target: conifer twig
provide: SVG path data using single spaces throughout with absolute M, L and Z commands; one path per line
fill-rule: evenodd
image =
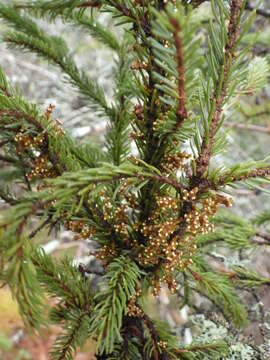
M 228 123 L 224 125 L 227 127 L 243 130 L 268 134 L 270 134 L 270 127 L 255 125 L 251 124 L 235 123 Z
M 248 171 L 248 172 L 242 175 L 236 176 L 232 176 L 230 180 L 230 182 L 243 181 L 248 179 L 260 177 L 264 177 L 266 178 L 270 176 L 270 168 L 268 167 L 266 168 L 260 168 Z M 218 185 L 221 186 L 226 184 L 226 180 L 227 176 L 225 175 L 226 176 L 221 176 L 218 181 Z
M 207 343 L 209 344 L 205 344 L 191 345 L 191 346 L 187 348 L 183 348 L 175 349 L 174 352 L 176 354 L 182 354 L 195 352 L 200 351 L 206 351 L 206 352 L 211 349 L 212 350 L 218 351 L 220 347 L 220 344 L 218 343 Z
M 91 1 L 87 1 L 84 3 L 78 5 L 78 8 L 95 7 L 99 7 L 101 6 L 101 2 L 98 0 L 95 0 Z
M 210 161 L 211 153 L 212 149 L 214 145 L 214 138 L 215 132 L 219 124 L 222 113 L 222 109 L 223 103 L 227 93 L 226 87 L 227 83 L 227 78 L 231 59 L 233 59 L 234 55 L 234 46 L 237 39 L 238 31 L 238 19 L 241 9 L 243 1 L 241 0 L 232 0 L 230 14 L 230 20 L 227 35 L 228 39 L 225 48 L 225 62 L 220 67 L 219 71 L 220 77 L 216 84 L 216 87 L 213 96 L 212 102 L 215 101 L 215 105 L 212 119 L 210 125 L 209 134 L 209 138 L 205 133 L 202 144 L 201 151 L 196 161 L 196 174 L 192 181 L 192 185 L 199 183 L 200 179 L 207 169 Z
M 245 6 L 245 10 L 250 11 L 252 11 L 256 10 L 256 14 L 257 14 L 266 18 L 270 18 L 270 11 L 259 8 L 256 7 L 251 5 L 249 0 L 247 0 Z M 208 1 L 210 0 L 193 0 L 192 3 L 194 7 L 197 7 L 203 3 Z
M 76 324 L 72 329 L 72 330 L 68 335 L 66 340 L 64 344 L 62 344 L 61 351 L 59 355 L 58 360 L 65 360 L 69 356 L 72 347 L 75 341 L 76 344 L 76 337 L 78 336 L 78 332 L 79 332 L 82 325 L 82 322 L 86 314 L 82 312 L 78 318 Z
M 176 18 L 172 18 L 171 23 L 174 28 L 174 30 L 173 34 L 176 51 L 176 55 L 178 66 L 177 65 L 178 77 L 178 91 L 179 97 L 177 113 L 178 120 L 177 127 L 180 127 L 185 119 L 187 118 L 187 111 L 185 105 L 185 94 L 184 71 L 184 58 L 182 46 L 182 40 L 180 34 L 181 29 L 178 21 Z
M 142 319 L 149 330 L 150 334 L 151 333 L 152 338 L 153 342 L 152 340 L 154 354 L 154 358 L 155 360 L 159 360 L 160 359 L 159 354 L 159 346 L 160 338 L 158 333 L 155 328 L 155 326 L 151 319 L 148 315 L 143 312 Z M 161 359 L 164 360 L 169 360 L 169 357 L 167 352 L 166 349 L 162 349 L 161 356 L 162 356 Z
M 92 7 L 90 8 L 100 7 L 101 5 L 101 4 L 100 0 L 89 0 L 91 1 L 86 1 L 82 3 L 77 5 L 76 7 L 79 8 L 85 8 Z M 31 4 L 15 4 L 14 7 L 16 9 L 29 9 L 33 8 L 33 5 Z M 43 9 L 43 7 L 41 4 L 40 8 Z
M 10 283 L 23 313 L 33 325 L 39 322 L 39 298 L 34 298 L 42 289 L 58 302 L 52 309 L 51 317 L 54 322 L 63 324 L 68 329 L 56 340 L 51 359 L 71 359 L 82 343 L 89 337 L 96 341 L 97 359 L 117 358 L 121 359 L 166 360 L 173 358 L 215 358 L 220 355 L 226 357 L 228 337 L 219 343 L 211 339 L 208 344 L 195 342 L 189 346 L 179 346 L 179 338 L 168 329 L 152 320 L 139 306 L 150 289 L 157 296 L 165 283 L 171 292 L 178 291 L 180 284 L 184 292 L 182 306 L 186 304 L 198 310 L 192 303 L 192 293 L 196 292 L 210 301 L 226 318 L 241 326 L 247 317 L 235 290 L 255 287 L 270 282 L 244 269 L 225 269 L 226 273 L 221 273 L 215 264 L 209 262 L 208 246 L 216 241 L 223 241 L 228 248 L 237 251 L 268 242 L 268 235 L 260 234 L 257 218 L 251 225 L 246 221 L 233 216 L 218 215 L 219 206 L 231 206 L 231 199 L 220 192 L 226 185 L 259 177 L 261 182 L 267 184 L 270 171 L 268 159 L 209 169 L 211 157 L 218 154 L 223 145 L 223 138 L 215 136 L 222 122 L 224 105 L 234 105 L 229 100 L 239 93 L 238 85 L 247 84 L 255 91 L 264 87 L 267 71 L 262 62 L 255 62 L 250 69 L 248 59 L 239 55 L 234 62 L 238 39 L 238 31 L 244 0 L 229 0 L 230 12 L 221 0 L 212 1 L 212 11 L 216 21 L 207 29 L 198 21 L 193 21 L 191 7 L 182 5 L 192 1 L 183 1 L 175 6 L 175 1 L 119 0 L 48 0 L 32 2 L 28 17 L 11 6 L 0 6 L 1 17 L 16 30 L 6 34 L 5 42 L 31 51 L 58 65 L 82 94 L 91 100 L 93 110 L 109 119 L 109 128 L 104 147 L 78 145 L 51 120 L 52 106 L 43 114 L 14 91 L 0 70 L 0 97 L 1 159 L 12 164 L 5 175 L 10 171 L 16 180 L 22 178 L 21 167 L 32 192 L 22 187 L 26 194 L 0 218 L 0 250 L 6 269 L 3 280 Z M 113 99 L 110 105 L 102 88 L 78 68 L 70 56 L 65 41 L 53 36 L 47 36 L 30 17 L 44 18 L 47 13 L 49 22 L 59 16 L 95 34 L 97 39 L 116 51 L 118 56 Z M 101 271 L 88 272 L 99 276 L 89 280 L 87 268 L 67 258 L 58 262 L 43 251 L 35 251 L 32 238 L 46 226 L 51 229 L 57 222 L 76 234 L 74 238 L 94 241 L 95 261 L 101 261 Z M 103 6 L 119 24 L 128 24 L 129 35 L 118 39 L 93 19 L 89 22 L 84 9 Z M 139 157 L 128 161 L 128 134 L 131 126 Z M 26 237 L 25 231 L 32 217 L 39 217 L 39 222 Z M 211 39 L 207 50 L 199 35 L 209 30 Z M 187 152 L 179 148 L 184 141 L 191 146 Z M 4 196 L 9 200 L 8 186 L 3 186 Z M 250 25 L 249 20 L 240 36 L 244 36 Z M 269 215 L 264 215 L 260 222 L 268 221 Z M 210 57 L 204 62 L 202 54 Z M 19 161 L 13 164 L 12 155 Z M 35 296 L 28 301 L 28 293 Z M 196 0 L 195 6 L 204 1 Z M 218 232 L 213 233 L 215 224 Z M 128 55 L 125 49 L 132 49 Z M 95 287 L 97 294 L 91 292 Z
M 8 110 L 4 109 L 6 110 L 0 110 L 0 117 L 4 116 L 13 117 L 19 119 L 24 119 L 33 125 L 39 130 L 43 130 L 43 129 L 40 123 L 33 117 L 22 112 L 15 110 Z
M 43 127 L 39 121 L 32 116 L 25 113 L 21 111 L 5 109 L 6 110 L 0 110 L 0 117 L 3 116 L 13 117 L 17 119 L 25 120 L 29 123 L 33 125 L 39 132 L 43 132 L 44 133 L 45 141 L 44 143 L 46 148 L 46 152 L 50 160 L 54 167 L 54 170 L 59 174 L 61 173 L 59 169 L 59 165 L 61 165 L 62 171 L 66 170 L 65 169 L 65 165 L 64 164 L 60 164 L 59 159 L 58 155 L 54 152 L 53 154 L 50 153 L 49 148 L 49 141 L 48 134 L 44 127 Z
M 30 239 L 35 237 L 39 231 L 41 231 L 45 226 L 49 224 L 52 218 L 52 215 L 49 215 L 46 220 L 42 223 L 34 230 L 30 233 L 29 237 Z

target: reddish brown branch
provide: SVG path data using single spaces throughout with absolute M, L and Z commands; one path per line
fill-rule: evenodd
M 211 153 L 214 143 L 214 136 L 220 122 L 221 117 L 222 113 L 222 107 L 227 94 L 227 88 L 226 90 L 228 72 L 231 60 L 234 56 L 234 46 L 237 39 L 238 31 L 238 17 L 239 17 L 242 5 L 242 0 L 232 0 L 231 6 L 230 19 L 227 34 L 228 39 L 225 48 L 225 62 L 221 64 L 219 70 L 219 74 L 224 74 L 222 79 L 218 80 L 216 84 L 215 89 L 213 96 L 212 105 L 215 100 L 215 106 L 212 119 L 210 126 L 209 133 L 209 138 L 205 133 L 203 140 L 200 154 L 196 161 L 196 175 L 193 179 L 193 184 L 199 182 L 199 180 L 207 170 L 210 161 Z M 221 91 L 218 94 L 218 88 L 221 87 Z
M 270 167 L 266 167 L 268 168 L 260 168 L 248 171 L 248 172 L 242 175 L 238 176 L 232 176 L 229 182 L 230 184 L 231 182 L 244 181 L 252 178 L 263 177 L 269 177 L 270 175 Z M 225 176 L 220 177 L 217 185 L 220 186 L 226 185 L 226 180 L 228 176 L 227 175 L 223 175 Z M 211 186 L 208 182 L 208 184 L 211 188 Z
M 42 223 L 34 230 L 30 233 L 29 238 L 30 239 L 34 238 L 39 231 L 40 231 L 49 224 L 52 218 L 52 215 L 49 215 L 47 219 Z
M 246 1 L 245 10 L 249 11 L 253 11 L 256 10 L 256 14 L 257 14 L 266 18 L 270 18 L 270 11 L 259 8 L 256 7 L 251 5 L 249 0 Z M 210 0 L 193 0 L 192 3 L 194 7 L 197 7 L 203 3 L 208 1 Z
M 156 360 L 168 360 L 170 359 L 166 349 L 161 349 L 161 355 L 159 351 L 160 347 L 159 345 L 160 341 L 160 338 L 158 333 L 156 329 L 154 324 L 150 318 L 147 314 L 143 313 L 142 318 L 151 335 L 152 339 L 153 348 L 154 358 Z
M 177 65 L 178 79 L 178 97 L 179 95 L 178 104 L 177 114 L 178 120 L 177 127 L 180 127 L 185 119 L 187 118 L 187 111 L 185 105 L 185 95 L 184 64 L 184 60 L 182 40 L 180 34 L 181 29 L 178 21 L 176 18 L 172 18 L 171 23 L 174 28 L 173 36 L 174 38 L 174 42 L 176 50 Z
M 149 18 L 140 18 L 136 17 L 132 11 L 124 4 L 122 3 L 120 4 L 118 0 L 113 0 L 115 1 L 109 1 L 109 4 L 115 8 L 121 13 L 125 16 L 129 18 L 133 22 L 139 25 L 144 31 L 146 36 L 151 36 L 151 28 L 149 20 Z
M 29 216 L 30 215 L 26 216 L 26 214 L 23 218 L 23 219 L 18 226 L 17 231 L 17 236 L 20 237 L 23 231 L 24 227 L 25 226 Z M 20 247 L 17 253 L 20 258 L 22 255 L 22 247 Z
M 191 273 L 191 274 L 195 280 L 200 282 L 202 281 L 202 277 L 196 272 L 189 268 L 186 269 Z
M 10 110 L 6 109 L 8 110 L 1 110 L 0 113 L 0 117 L 3 116 L 13 117 L 19 119 L 24 119 L 28 122 L 35 126 L 38 130 L 43 130 L 43 128 L 39 122 L 33 117 L 22 112 L 15 110 Z
M 76 7 L 80 8 L 93 7 L 100 7 L 101 5 L 100 1 L 88 1 L 86 2 L 81 4 Z
M 112 6 L 114 6 L 118 11 L 122 12 L 123 15 L 130 18 L 134 20 L 136 20 L 136 17 L 134 17 L 130 10 L 124 5 L 118 3 L 120 2 L 116 1 L 115 0 L 114 5 L 112 1 L 111 0 Z
M 166 184 L 171 186 L 175 188 L 176 190 L 181 191 L 183 189 L 183 185 L 181 184 L 177 181 L 167 177 L 163 176 L 153 175 L 152 178 L 153 179 L 157 181 L 162 184 Z

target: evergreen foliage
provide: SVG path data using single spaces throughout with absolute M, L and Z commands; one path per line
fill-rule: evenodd
M 56 341 L 51 353 L 51 360 L 73 359 L 77 350 L 90 338 L 96 341 L 97 359 L 232 359 L 231 345 L 240 347 L 230 328 L 238 335 L 248 320 L 249 311 L 239 296 L 239 289 L 252 292 L 262 285 L 269 286 L 270 280 L 230 259 L 221 267 L 209 260 L 217 247 L 240 253 L 270 243 L 267 226 L 270 220 L 269 212 L 264 212 L 250 222 L 221 209 L 232 205 L 232 197 L 225 194 L 233 187 L 258 188 L 266 192 L 270 181 L 270 158 L 232 165 L 218 165 L 217 155 L 226 152 L 227 134 L 222 125 L 225 120 L 237 112 L 240 99 L 261 90 L 266 83 L 270 68 L 266 58 L 251 56 L 250 47 L 255 39 L 248 33 L 257 13 L 244 0 L 210 1 L 211 19 L 204 23 L 198 14 L 198 6 L 205 1 L 121 0 L 36 0 L 18 2 L 14 5 L 0 5 L 0 18 L 9 26 L 2 38 L 9 46 L 34 53 L 60 68 L 66 76 L 65 80 L 77 89 L 89 105 L 89 111 L 107 118 L 108 126 L 104 148 L 77 144 L 54 118 L 52 105 L 44 113 L 22 96 L 0 71 L 0 162 L 0 196 L 8 207 L 0 214 L 1 281 L 9 286 L 18 302 L 24 322 L 35 329 L 46 323 L 46 315 L 49 310 L 49 320 L 62 326 L 63 332 Z M 194 300 L 195 294 L 199 294 L 213 304 L 215 311 L 223 317 L 224 337 L 205 339 L 201 333 L 190 345 L 182 344 L 175 330 L 154 320 L 145 312 L 144 301 L 151 291 L 157 297 L 164 285 L 182 301 L 180 307 L 189 306 L 196 320 L 199 311 Z M 115 53 L 114 95 L 110 104 L 102 87 L 77 66 L 65 42 L 60 36 L 48 35 L 39 25 L 40 18 L 53 23 L 57 18 L 91 35 Z M 101 284 L 95 288 L 86 271 L 68 258 L 56 260 L 34 243 L 38 233 L 45 229 L 49 231 L 60 226 L 71 230 L 81 238 L 94 240 L 99 245 L 94 255 L 102 264 Z M 118 38 L 97 20 L 100 12 L 110 13 L 115 25 L 124 29 Z M 268 349 L 256 349 L 247 344 L 252 359 Z M 54 299 L 55 304 L 47 311 L 46 297 Z M 33 229 L 32 218 L 38 219 L 38 226 Z

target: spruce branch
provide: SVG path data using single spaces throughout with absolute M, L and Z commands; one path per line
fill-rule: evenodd
M 115 84 L 118 90 L 115 94 L 116 99 L 118 104 L 118 108 L 116 112 L 114 117 L 110 119 L 109 126 L 109 130 L 106 135 L 107 145 L 106 145 L 108 154 L 112 160 L 115 165 L 119 165 L 126 160 L 130 152 L 130 146 L 128 136 L 129 132 L 128 127 L 130 120 L 128 111 L 130 104 L 130 94 L 124 88 L 122 91 L 121 87 L 127 82 L 129 77 L 133 77 L 130 68 L 130 61 L 126 54 L 126 49 L 129 45 L 129 42 L 124 42 L 118 50 L 118 55 L 119 59 L 117 62 L 117 67 L 115 77 Z
M 42 133 L 44 136 L 44 151 L 45 151 L 54 167 L 55 171 L 59 172 L 60 174 L 60 169 L 65 166 L 64 164 L 61 166 L 59 159 L 56 153 L 51 153 L 49 147 L 49 138 L 48 133 L 44 127 L 42 125 L 40 121 L 33 116 L 23 111 L 21 111 L 10 109 L 6 109 L 4 110 L 0 110 L 0 120 L 2 118 L 1 117 L 6 118 L 6 117 L 12 119 L 23 120 L 27 122 L 35 127 L 38 133 Z M 31 187 L 25 173 L 25 179 L 29 189 Z M 19 161 L 23 164 L 20 154 L 19 157 Z M 23 172 L 24 170 L 24 165 L 23 167 Z
M 241 288 L 247 288 L 247 289 L 251 288 L 255 289 L 265 285 L 270 287 L 270 279 L 261 276 L 255 271 L 241 267 L 242 266 L 235 266 L 232 270 L 226 271 L 225 270 L 222 274 L 226 276 L 237 286 Z
M 73 0 L 59 1 L 54 2 L 50 0 L 45 2 L 43 1 L 35 1 L 34 3 L 23 5 L 15 5 L 15 8 L 20 8 L 27 9 L 28 13 L 53 20 L 57 17 L 61 18 L 63 22 L 72 24 L 75 27 L 79 26 L 82 29 L 88 32 L 103 45 L 106 45 L 110 48 L 116 51 L 120 50 L 120 45 L 118 40 L 112 32 L 105 28 L 102 24 L 92 17 L 87 16 L 83 11 L 76 9 L 85 8 L 87 3 L 79 4 Z M 101 6 L 101 3 L 95 2 L 97 7 Z
M 84 72 L 79 70 L 72 59 L 67 53 L 67 46 L 63 39 L 58 38 L 54 36 L 49 36 L 39 29 L 37 25 L 28 17 L 19 15 L 17 11 L 12 8 L 1 5 L 0 8 L 0 17 L 13 26 L 16 31 L 6 33 L 3 40 L 12 46 L 19 47 L 26 50 L 31 51 L 51 62 L 59 66 L 63 72 L 67 74 L 73 86 L 78 87 L 82 94 L 91 100 L 94 109 L 105 112 L 105 115 L 112 116 L 114 112 L 113 108 L 109 107 L 105 99 L 105 96 L 102 89 L 94 81 L 90 80 Z M 57 47 L 53 46 L 55 41 L 57 41 L 58 45 Z
M 91 146 L 77 146 L 61 128 L 58 122 L 52 119 L 51 114 L 53 107 L 49 106 L 44 115 L 34 105 L 29 103 L 16 91 L 9 86 L 1 70 L 0 71 L 2 88 L 8 88 L 9 92 L 7 96 L 5 91 L 0 91 L 1 98 L 0 99 L 1 104 L 0 117 L 0 128 L 4 130 L 1 136 L 5 139 L 1 143 L 5 152 L 5 145 L 10 145 L 15 149 L 14 158 L 18 158 L 19 163 L 17 167 L 21 168 L 20 164 L 23 166 L 22 170 L 25 175 L 33 165 L 33 158 L 37 158 L 37 154 L 31 153 L 31 144 L 38 148 L 39 152 L 48 158 L 53 167 L 54 175 L 58 175 L 67 170 L 74 169 L 74 166 L 78 167 L 95 167 L 98 161 L 103 158 L 103 154 L 99 151 Z M 27 140 L 23 141 L 25 135 L 20 130 L 25 127 L 29 135 Z M 11 122 L 15 125 L 10 126 Z
M 267 179 L 270 175 L 270 167 L 268 163 L 251 163 L 250 161 L 250 163 L 238 165 L 235 166 L 225 174 L 223 174 L 218 178 L 217 183 L 215 179 L 214 182 L 219 186 L 224 186 L 224 185 L 236 182 L 243 182 L 246 180 L 254 178 L 263 178 Z M 253 165 L 258 166 L 257 168 L 253 169 L 252 170 Z
M 209 264 L 209 257 L 218 258 L 209 251 L 211 244 L 222 241 L 222 246 L 237 251 L 254 248 L 257 243 L 268 243 L 268 234 L 257 227 L 269 221 L 269 214 L 263 214 L 251 223 L 235 216 L 217 213 L 219 206 L 231 206 L 231 199 L 220 192 L 227 186 L 254 182 L 269 183 L 269 160 L 257 161 L 209 169 L 211 159 L 223 149 L 225 142 L 224 137 L 216 135 L 224 119 L 225 105 L 231 110 L 235 96 L 243 96 L 264 86 L 269 72 L 267 60 L 255 57 L 248 65 L 247 48 L 235 52 L 254 16 L 241 23 L 244 1 L 230 0 L 230 12 L 221 0 L 211 2 L 214 21 L 205 28 L 190 7 L 170 1 L 122 1 L 40 0 L 29 3 L 26 9 L 0 6 L 0 16 L 13 28 L 4 36 L 8 43 L 24 50 L 31 51 L 59 66 L 83 95 L 88 98 L 97 114 L 104 114 L 110 120 L 104 146 L 108 151 L 97 150 L 93 145 L 79 146 L 52 119 L 52 106 L 44 114 L 14 91 L 0 70 L 0 159 L 10 171 L 15 170 L 14 179 L 25 177 L 24 196 L 14 201 L 5 188 L 7 173 L 3 181 L 3 197 L 12 205 L 0 216 L 0 251 L 4 264 L 3 281 L 9 283 L 20 304 L 22 312 L 32 325 L 38 326 L 44 292 L 56 302 L 50 312 L 50 319 L 66 328 L 57 340 L 52 351 L 52 359 L 71 359 L 88 337 L 97 340 L 97 359 L 216 359 L 227 354 L 227 341 L 195 341 L 189 346 L 179 345 L 179 338 L 164 325 L 159 324 L 143 311 L 140 301 L 150 289 L 157 295 L 164 282 L 173 293 L 183 284 L 184 292 L 182 305 L 187 304 L 197 311 L 191 295 L 197 293 L 204 297 L 232 323 L 241 326 L 245 321 L 246 313 L 237 296 L 236 289 L 252 290 L 262 285 L 269 285 L 269 280 L 243 268 L 224 268 Z M 114 75 L 114 104 L 109 106 L 104 91 L 76 66 L 63 39 L 49 36 L 32 21 L 31 16 L 51 21 L 58 17 L 92 35 L 117 53 L 116 68 Z M 102 263 L 102 270 L 97 272 L 82 266 L 77 267 L 71 259 L 56 260 L 34 246 L 34 236 L 48 225 L 53 226 L 57 222 L 83 239 L 90 239 L 99 245 L 94 254 Z M 108 30 L 94 20 L 100 9 L 113 15 L 112 19 L 128 31 L 121 42 Z M 46 177 L 38 176 L 34 179 L 29 176 L 38 153 L 46 156 L 51 173 Z M 137 146 L 138 158 L 127 158 L 130 151 L 128 136 L 131 127 L 130 137 Z M 95 287 L 88 274 L 99 276 L 103 279 L 95 297 L 92 291 Z M 210 33 L 209 47 L 205 47 L 200 35 Z M 32 217 L 39 217 L 39 224 L 32 230 L 30 226 Z M 194 155 L 185 154 L 184 147 Z
M 93 296 L 90 290 L 90 283 L 88 279 L 82 276 L 82 275 L 77 267 L 75 267 L 71 259 L 65 258 L 57 263 L 41 249 L 37 249 L 32 256 L 32 260 L 37 270 L 37 276 L 45 291 L 53 297 L 62 299 L 65 303 L 67 308 L 80 310 L 87 313 L 90 317 L 93 306 Z
M 94 109 L 104 111 L 107 116 L 112 116 L 113 110 L 106 103 L 104 94 L 101 88 L 96 84 L 89 79 L 85 73 L 79 71 L 79 70 L 71 59 L 65 54 L 61 53 L 57 53 L 52 46 L 52 43 L 50 38 L 44 36 L 42 40 L 39 40 L 20 33 L 10 33 L 5 35 L 5 42 L 9 43 L 10 45 L 34 52 L 38 55 L 56 64 L 69 76 L 72 85 L 79 88 L 83 95 L 87 97 L 93 101 L 93 105 Z
M 101 2 L 98 0 L 94 1 L 87 1 L 83 3 L 78 5 L 79 8 L 90 7 L 99 7 L 101 6 Z
M 257 14 L 266 18 L 270 18 L 270 12 L 267 10 L 261 9 L 251 5 L 249 0 L 247 0 L 245 4 L 245 10 L 253 12 L 255 9 Z M 194 7 L 198 7 L 199 6 L 203 3 L 208 1 L 210 0 L 193 0 L 192 3 Z
M 135 14 L 132 8 L 129 7 L 130 3 L 129 2 L 128 6 L 121 0 L 114 0 L 116 1 L 107 0 L 107 4 L 111 5 L 112 7 L 112 8 L 116 9 L 119 13 L 131 20 L 131 21 L 136 23 L 141 26 L 143 30 L 145 30 L 147 26 L 142 19 L 138 18 Z
M 113 260 L 107 269 L 106 276 L 108 280 L 108 287 L 104 291 L 97 294 L 95 298 L 97 304 L 94 310 L 93 320 L 91 324 L 91 333 L 96 335 L 98 337 L 97 344 L 98 353 L 111 353 L 114 348 L 114 344 L 122 341 L 121 330 L 123 317 L 126 313 L 128 300 L 134 295 L 141 276 L 141 272 L 135 263 L 129 259 L 122 256 Z
M 243 326 L 246 321 L 246 313 L 245 309 L 239 301 L 236 295 L 233 287 L 228 278 L 219 274 L 212 272 L 202 272 L 198 269 L 194 270 L 189 266 L 188 271 L 191 275 L 199 292 L 206 296 L 219 307 L 219 308 L 224 314 L 226 318 L 231 317 L 233 322 L 238 326 Z
M 184 67 L 184 63 L 183 52 L 182 41 L 180 35 L 181 29 L 178 20 L 172 17 L 171 22 L 171 23 L 174 28 L 174 34 L 173 32 L 175 46 L 176 50 L 177 61 L 178 65 L 177 69 L 178 73 L 178 89 L 179 99 L 177 112 L 178 120 L 177 127 L 181 126 L 183 121 L 187 118 L 187 111 L 185 107 L 185 91 L 184 72 L 185 74 Z
M 85 15 L 80 13 L 81 12 L 77 12 L 66 16 L 64 14 L 63 19 L 66 21 L 68 21 L 74 24 L 74 26 L 79 25 L 81 28 L 86 30 L 90 32 L 91 36 L 99 41 L 102 45 L 106 45 L 111 49 L 118 52 L 120 51 L 121 46 L 118 39 L 114 36 L 112 32 L 107 29 L 95 19 L 90 19 L 86 16 Z
M 1 234 L 0 246 L 1 257 L 3 261 L 3 252 L 5 257 L 9 259 L 8 267 L 5 267 L 1 274 L 1 280 L 4 284 L 8 283 L 11 291 L 19 306 L 19 311 L 25 323 L 29 327 L 33 327 L 38 329 L 40 325 L 45 323 L 45 319 L 43 311 L 44 302 L 43 304 L 41 287 L 37 280 L 34 266 L 30 258 L 31 247 L 27 239 L 26 240 L 21 232 L 24 225 L 25 219 L 18 224 L 17 234 L 11 234 L 8 232 L 3 237 Z
M 14 6 L 15 9 L 25 9 L 29 10 L 35 9 L 35 10 L 39 9 L 43 11 L 62 11 L 68 8 L 98 8 L 102 5 L 100 0 L 87 1 L 83 0 L 78 2 L 79 1 L 69 0 L 57 0 L 41 1 L 39 0 L 34 3 L 16 4 Z
M 162 341 L 156 328 L 155 325 L 147 314 L 143 313 L 142 318 L 142 319 L 149 331 L 151 335 L 152 339 L 153 351 L 155 360 L 159 360 L 160 358 L 163 360 L 169 360 L 170 358 L 168 353 L 165 348 L 160 347 L 160 345 L 162 342 Z
M 70 360 L 74 359 L 76 352 L 85 342 L 87 338 L 87 334 L 89 326 L 89 318 L 88 314 L 82 311 L 74 311 L 74 310 L 70 312 L 65 320 L 66 331 L 59 336 L 58 337 L 55 342 L 52 350 L 50 353 L 50 360 Z
M 0 110 L 0 117 L 10 117 L 16 119 L 21 119 L 25 120 L 36 127 L 38 131 L 43 131 L 43 128 L 41 124 L 32 116 L 20 111 L 10 109 L 6 109 L 4 110 Z
M 196 161 L 196 175 L 194 176 L 193 183 L 197 183 L 199 179 L 203 176 L 208 167 L 214 142 L 214 136 L 219 124 L 222 113 L 222 108 L 224 100 L 226 96 L 227 90 L 228 73 L 230 69 L 231 62 L 234 58 L 235 49 L 234 48 L 237 38 L 239 30 L 239 16 L 241 12 L 242 4 L 242 0 L 232 0 L 230 11 L 230 20 L 227 32 L 227 41 L 225 47 L 225 53 L 223 62 L 220 66 L 218 71 L 219 75 L 219 79 L 215 85 L 215 89 L 211 106 L 214 109 L 212 118 L 210 124 L 209 135 L 205 133 L 202 144 L 201 151 Z
M 154 323 L 147 314 L 143 314 L 142 318 L 151 335 L 152 339 L 153 352 L 152 358 L 155 360 L 168 360 L 172 358 L 176 358 L 185 359 L 190 356 L 192 358 L 199 359 L 203 356 L 208 356 L 208 359 L 215 359 L 221 351 L 223 354 L 227 353 L 228 347 L 225 341 L 219 341 L 212 343 L 203 343 L 205 344 L 195 342 L 188 346 L 184 347 L 179 347 L 175 341 L 173 336 L 167 333 L 167 329 Z M 162 343 L 167 340 L 166 347 L 162 347 Z
M 44 228 L 48 225 L 49 225 L 52 219 L 52 215 L 49 215 L 46 220 L 45 219 L 43 223 L 42 223 L 34 230 L 29 234 L 29 239 L 33 238 Z
M 175 350 L 175 354 L 179 355 L 181 359 L 185 359 L 190 355 L 192 359 L 193 358 L 198 359 L 202 356 L 207 356 L 208 359 L 216 359 L 219 355 L 220 353 L 224 354 L 228 353 L 228 346 L 225 341 L 220 341 L 218 342 L 202 344 L 192 344 L 182 349 L 177 349 Z

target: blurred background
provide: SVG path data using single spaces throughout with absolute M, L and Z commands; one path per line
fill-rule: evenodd
M 0 64 L 10 81 L 18 87 L 27 99 L 37 103 L 44 111 L 50 103 L 55 106 L 54 117 L 62 123 L 64 128 L 68 131 L 80 142 L 97 142 L 102 144 L 106 130 L 106 120 L 95 116 L 73 88 L 68 84 L 60 71 L 55 67 L 50 65 L 33 55 L 9 49 L 0 42 Z M 226 157 L 220 156 L 219 163 L 234 163 L 253 159 L 258 160 L 270 155 L 270 82 L 259 96 L 250 96 L 244 100 L 239 101 L 239 112 L 224 124 L 228 132 L 229 150 Z M 47 360 L 50 347 L 60 330 L 55 327 L 47 329 L 38 334 L 31 334 L 25 329 L 18 313 L 16 304 L 12 299 L 8 290 L 5 288 L 0 290 L 0 360 L 21 360 L 25 359 L 40 360 Z M 104 89 L 109 100 L 113 93 L 112 82 L 114 63 L 114 54 L 95 40 L 76 29 L 57 21 L 49 26 L 45 21 L 39 24 L 51 34 L 63 36 L 67 42 L 78 66 L 84 68 L 92 78 L 97 80 Z M 88 255 L 89 247 L 85 242 L 74 241 L 72 232 L 62 230 L 49 236 L 41 232 L 39 236 L 39 241 L 46 251 L 57 257 L 67 254 L 74 256 L 77 263 L 96 265 Z M 264 189 L 251 190 L 247 187 L 235 189 L 231 192 L 235 199 L 233 211 L 244 218 L 251 218 L 264 209 L 270 210 L 270 194 Z M 168 297 L 165 289 L 158 300 L 152 300 L 151 311 L 154 315 L 172 323 L 182 329 L 189 320 L 187 308 L 177 312 Z M 252 48 L 254 54 L 265 56 L 270 60 L 270 17 L 258 15 L 251 34 L 243 40 L 248 43 L 253 36 L 257 36 L 256 46 Z M 253 257 L 254 268 L 266 277 L 270 277 L 270 247 L 258 247 Z M 94 345 L 90 343 L 77 355 L 76 360 L 94 359 Z M 264 305 L 266 311 L 270 310 L 270 293 L 268 289 L 260 289 L 259 299 Z M 108 15 L 102 14 L 99 21 L 112 28 L 112 21 Z M 270 13 L 270 0 L 260 1 L 260 7 Z M 182 336 L 187 343 L 191 340 L 191 333 L 183 332 Z M 226 256 L 216 248 L 216 257 Z M 254 334 L 254 324 L 245 331 Z M 0 33 L 6 27 L 0 23 Z M 257 5 L 257 1 L 251 1 L 250 5 Z M 207 18 L 207 5 L 204 11 Z M 5 205 L 0 201 L 0 207 Z

